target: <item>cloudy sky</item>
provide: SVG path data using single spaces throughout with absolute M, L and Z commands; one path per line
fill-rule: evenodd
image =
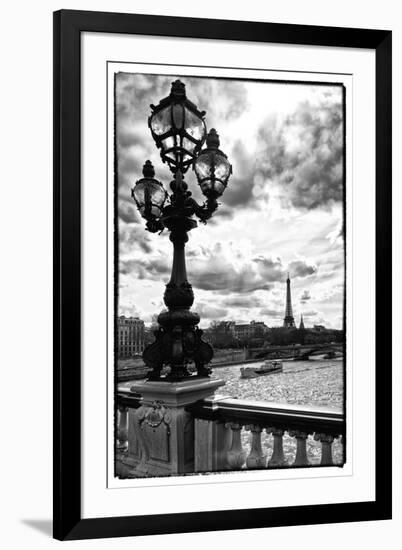
M 334 328 L 342 328 L 344 271 L 342 225 L 343 219 L 343 127 L 342 88 L 338 86 L 181 77 L 186 86 L 187 97 L 205 112 L 207 128 L 215 127 L 220 135 L 221 148 L 228 156 L 233 166 L 233 174 L 212 220 L 190 232 L 186 249 L 188 277 L 193 286 L 195 297 L 194 309 L 202 316 L 201 326 L 207 326 L 213 320 L 232 320 L 239 322 L 262 320 L 269 326 L 281 326 L 285 310 L 286 275 L 289 270 L 292 283 L 293 312 L 298 324 L 302 313 L 307 327 L 319 323 Z M 156 104 L 169 93 L 171 83 L 177 76 L 118 73 L 116 79 L 118 187 L 119 271 L 119 314 L 138 315 L 147 323 L 164 308 L 162 296 L 170 274 L 172 247 L 166 231 L 161 235 L 149 233 L 130 196 L 131 189 L 142 174 L 142 164 L 149 158 L 155 166 L 156 176 L 168 186 L 172 176 L 160 158 L 147 125 L 151 103 Z M 186 180 L 195 198 L 203 202 L 193 172 L 189 170 Z

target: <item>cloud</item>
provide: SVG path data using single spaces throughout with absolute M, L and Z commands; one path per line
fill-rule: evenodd
M 243 309 L 249 309 L 261 306 L 261 299 L 255 296 L 245 295 L 239 295 L 228 298 L 224 299 L 223 303 L 227 306 Z
M 257 157 L 257 168 L 265 179 L 268 180 L 280 190 L 283 203 L 290 203 L 294 208 L 303 209 L 329 208 L 332 204 L 343 201 L 343 116 L 340 89 L 333 89 L 335 91 L 322 95 L 319 102 L 307 101 L 300 103 L 297 109 L 283 120 L 278 115 L 270 115 L 258 129 L 258 139 L 261 148 Z
M 308 290 L 304 290 L 300 298 L 300 303 L 304 304 L 308 302 L 311 298 L 310 292 Z
M 254 199 L 253 190 L 255 183 L 255 159 L 248 153 L 240 140 L 237 140 L 228 156 L 233 166 L 233 173 L 230 178 L 229 183 L 224 195 L 224 204 L 233 211 L 233 207 L 241 205 L 244 207 Z
M 119 223 L 119 254 L 120 258 L 124 257 L 127 255 L 131 257 L 137 253 L 140 252 L 147 254 L 154 252 L 154 240 L 149 233 L 145 231 L 145 229 L 142 225 L 136 224 Z
M 246 293 L 258 290 L 269 290 L 273 287 L 260 276 L 258 272 L 255 272 L 252 265 L 236 266 L 232 264 L 217 260 L 214 260 L 209 263 L 206 262 L 195 271 L 192 272 L 191 281 L 194 287 L 205 290 L 218 291 L 222 294 L 229 294 L 233 292 L 239 293 Z
M 210 304 L 203 302 L 198 302 L 194 304 L 193 310 L 197 312 L 205 323 L 205 319 L 214 320 L 218 319 L 222 320 L 229 314 L 229 310 L 223 307 L 218 306 Z
M 119 316 L 123 315 L 127 317 L 141 317 L 141 313 L 139 309 L 131 302 L 130 302 L 119 306 Z
M 307 263 L 305 260 L 294 260 L 289 263 L 286 270 L 279 258 L 274 259 L 269 257 L 260 256 L 253 259 L 253 261 L 258 264 L 261 275 L 268 281 L 273 282 L 281 282 L 286 280 L 288 271 L 292 279 L 299 278 L 303 278 L 313 274 L 317 271 L 316 267 Z
M 191 282 L 195 288 L 218 292 L 223 295 L 233 293 L 241 294 L 253 292 L 259 290 L 270 290 L 273 286 L 263 269 L 261 269 L 259 264 L 248 257 L 232 243 L 225 243 L 217 242 L 212 248 L 198 247 L 198 254 L 188 257 L 188 272 L 191 273 Z
M 247 87 L 242 81 L 236 80 L 211 78 L 183 77 L 179 77 L 186 85 L 186 91 L 188 98 L 198 106 L 202 110 L 207 110 L 207 116 L 208 128 L 215 127 L 219 131 L 219 122 L 232 121 L 242 115 L 248 106 L 248 98 Z M 175 80 L 169 76 L 169 82 Z
M 338 304 L 338 303 L 343 301 L 344 295 L 344 285 L 342 284 L 336 284 L 338 285 L 333 285 L 329 290 L 325 291 L 318 301 L 321 303 L 331 303 Z
M 281 261 L 279 258 L 273 259 L 268 257 L 262 256 L 257 257 L 252 260 L 257 264 L 260 273 L 263 278 L 268 281 L 272 282 L 283 281 L 285 278 L 285 272 Z
M 139 214 L 136 208 L 134 201 L 133 200 L 131 204 L 126 201 L 119 201 L 118 209 L 119 213 L 119 217 L 123 222 L 128 224 L 133 223 L 139 223 L 141 219 Z
M 171 267 L 170 266 L 170 262 L 167 257 L 160 256 L 151 258 L 145 257 L 124 260 L 120 260 L 119 272 L 124 275 L 133 275 L 140 279 L 147 279 L 160 281 L 162 277 L 165 277 L 170 274 Z
M 289 114 L 268 114 L 256 130 L 257 140 L 255 150 L 239 138 L 231 143 L 230 134 L 225 138 L 230 144 L 226 151 L 233 166 L 233 173 L 224 197 L 225 208 L 217 213 L 217 217 L 232 216 L 234 207 L 251 204 L 262 209 L 264 205 L 260 198 L 269 199 L 270 189 L 275 189 L 285 209 L 291 207 L 301 209 L 329 208 L 332 204 L 341 202 L 343 197 L 343 120 L 341 88 L 333 86 L 320 93 L 311 92 L 309 99 L 301 102 Z M 119 178 L 119 188 L 126 194 L 141 175 L 142 165 L 148 158 L 154 163 L 158 178 L 167 182 L 171 178 L 168 168 L 161 163 L 147 124 L 151 103 L 156 104 L 169 94 L 171 83 L 177 76 L 118 73 L 116 81 L 117 118 L 117 143 Z M 187 96 L 202 109 L 207 110 L 208 127 L 230 126 L 232 135 L 236 135 L 234 131 L 236 120 L 242 120 L 249 107 L 247 84 L 241 81 L 209 78 L 181 77 L 186 84 Z M 193 174 L 189 173 L 188 178 L 193 180 Z M 225 151 L 225 142 L 221 145 Z
M 290 273 L 292 278 L 298 277 L 303 278 L 313 274 L 317 271 L 317 266 L 307 264 L 304 260 L 296 260 L 289 263 L 288 270 Z
M 319 313 L 317 311 L 313 310 L 303 311 L 302 313 L 303 315 L 303 318 L 308 317 L 313 317 L 318 315 Z
M 260 298 L 249 296 L 254 292 L 262 290 L 269 291 L 273 289 L 275 284 L 283 282 L 286 278 L 288 269 L 291 270 L 292 278 L 303 278 L 315 272 L 316 268 L 303 260 L 296 260 L 290 263 L 286 270 L 280 258 L 273 258 L 260 255 L 256 257 L 250 257 L 247 247 L 243 250 L 237 243 L 224 243 L 219 242 L 210 248 L 200 245 L 191 248 L 186 252 L 189 281 L 195 289 L 215 292 L 224 295 L 236 294 L 227 298 L 224 304 L 229 307 L 245 308 L 260 307 Z M 122 274 L 131 274 L 140 279 L 148 279 L 158 281 L 165 280 L 170 271 L 171 261 L 170 248 L 156 249 L 153 238 L 146 233 L 140 225 L 133 225 L 128 229 L 122 230 L 122 243 L 120 247 L 125 254 L 120 263 L 120 270 Z M 139 255 L 141 251 L 146 253 Z
M 261 308 L 259 312 L 261 316 L 262 315 L 263 315 L 276 318 L 285 316 L 284 315 L 284 311 L 283 310 L 266 307 L 267 308 Z
M 235 210 L 224 203 L 219 203 L 219 208 L 215 212 L 212 218 L 208 219 L 208 224 L 213 226 L 218 225 L 222 223 L 222 221 L 229 220 L 233 219 L 235 215 Z
M 338 222 L 335 228 L 327 234 L 327 237 L 332 245 L 338 245 L 343 246 L 344 243 L 345 233 L 344 221 L 342 217 Z
M 169 95 L 171 87 L 171 83 L 177 79 L 181 79 L 185 83 L 187 97 L 202 110 L 208 109 L 208 117 L 229 120 L 239 117 L 247 109 L 248 103 L 247 87 L 242 81 L 227 79 L 181 76 L 132 73 L 119 72 L 116 76 L 116 92 L 118 111 L 119 116 L 135 116 L 136 111 L 142 109 L 150 111 L 150 104 L 157 105 L 161 99 Z

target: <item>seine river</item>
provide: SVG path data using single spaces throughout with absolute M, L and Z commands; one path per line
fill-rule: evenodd
M 257 363 L 216 368 L 213 372 L 213 378 L 221 378 L 227 383 L 221 388 L 220 392 L 239 399 L 266 401 L 331 408 L 342 410 L 344 385 L 343 380 L 343 359 L 327 360 L 312 359 L 308 361 L 283 361 L 283 373 L 277 373 L 252 379 L 240 379 L 240 366 L 259 366 L 263 363 Z
M 308 361 L 295 361 L 283 362 L 283 372 L 253 379 L 240 379 L 240 372 L 241 365 L 229 367 L 215 368 L 212 377 L 226 380 L 226 385 L 219 389 L 219 393 L 240 399 L 306 405 L 342 410 L 343 406 L 344 375 L 343 368 L 343 360 L 323 360 L 313 359 Z M 310 464 L 319 464 L 321 453 L 320 443 L 315 441 L 313 437 L 309 436 L 307 442 L 307 453 Z M 295 460 L 296 444 L 294 439 L 285 434 L 283 440 L 283 447 L 286 460 L 291 464 Z M 334 464 L 342 465 L 343 460 L 343 447 L 339 440 L 335 440 L 333 447 L 333 456 Z M 262 448 L 268 459 L 272 456 L 273 446 L 273 438 L 262 432 Z M 243 430 L 242 435 L 243 448 L 250 451 L 250 434 Z M 258 366 L 263 363 L 254 363 L 243 366 Z

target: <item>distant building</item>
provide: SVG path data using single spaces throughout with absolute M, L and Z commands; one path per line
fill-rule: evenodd
M 118 357 L 124 358 L 142 354 L 145 343 L 145 330 L 144 321 L 143 321 L 137 317 L 130 317 L 120 316 L 117 320 L 118 355 Z
M 290 280 L 289 275 L 289 273 L 286 282 L 287 285 L 286 290 L 286 298 L 285 315 L 283 325 L 283 327 L 288 328 L 294 328 L 295 326 L 295 322 L 294 320 L 292 307 L 291 296 Z
M 314 325 L 313 328 L 314 331 L 317 332 L 323 332 L 327 330 L 325 326 L 321 325 Z
M 248 324 L 233 324 L 233 331 L 235 338 L 241 340 L 245 340 L 255 338 L 260 338 L 265 336 L 269 330 L 265 323 L 260 321 L 252 321 Z
M 232 321 L 224 321 L 220 323 L 220 327 L 223 332 L 227 334 L 230 334 L 234 336 L 235 332 L 235 323 Z

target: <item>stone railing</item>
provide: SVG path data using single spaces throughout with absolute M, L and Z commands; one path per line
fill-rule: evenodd
M 295 467 L 304 467 L 318 464 L 328 466 L 344 463 L 343 445 L 345 434 L 344 414 L 332 410 L 310 407 L 239 400 L 225 397 L 215 397 L 194 404 L 187 408 L 195 418 L 195 471 L 204 471 L 274 468 L 290 466 Z M 333 460 L 333 446 L 336 446 L 336 460 Z M 307 452 L 308 442 L 312 453 Z M 283 449 L 286 442 L 286 453 Z
M 183 424 L 182 443 L 177 446 L 186 456 L 186 469 L 182 472 L 209 472 L 231 470 L 294 467 L 343 465 L 344 461 L 345 420 L 342 413 L 327 409 L 239 400 L 216 395 L 185 406 L 185 420 Z M 122 477 L 134 477 L 148 474 L 138 466 L 144 462 L 145 450 L 148 459 L 159 454 L 160 463 L 172 460 L 170 420 L 171 415 L 169 408 L 157 402 L 149 409 L 145 434 L 144 429 L 141 397 L 126 390 L 119 390 L 118 396 L 116 473 Z

